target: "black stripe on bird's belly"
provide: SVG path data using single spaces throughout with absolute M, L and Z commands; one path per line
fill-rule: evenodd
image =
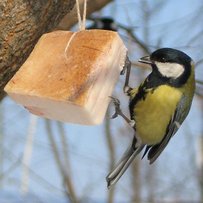
M 145 87 L 143 86 L 145 85 L 141 85 L 138 89 L 138 91 L 135 97 L 131 100 L 130 99 L 129 108 L 131 119 L 132 121 L 134 118 L 134 108 L 138 101 L 143 100 L 145 100 L 147 92 Z
M 139 86 L 138 91 L 134 98 L 130 100 L 129 107 L 131 119 L 133 120 L 134 116 L 134 109 L 138 101 L 143 100 L 145 100 L 146 97 L 149 92 L 152 93 L 157 87 L 161 85 L 168 84 L 169 80 L 168 78 L 160 77 L 156 72 L 152 72 L 145 80 L 144 83 L 143 83 Z

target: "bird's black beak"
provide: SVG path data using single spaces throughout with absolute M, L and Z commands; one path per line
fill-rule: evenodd
M 150 60 L 150 56 L 145 56 L 141 58 L 138 60 L 138 62 L 148 64 L 153 64 L 153 61 Z

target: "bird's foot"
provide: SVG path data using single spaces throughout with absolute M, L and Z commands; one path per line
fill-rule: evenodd
M 110 96 L 111 99 L 115 107 L 115 112 L 111 117 L 111 119 L 113 119 L 117 117 L 118 117 L 118 115 L 122 114 L 122 112 L 120 108 L 120 103 L 119 99 L 115 98 Z
M 124 75 L 127 69 L 128 70 L 131 66 L 131 62 L 128 57 L 127 55 L 126 58 L 125 63 L 123 67 L 123 68 L 120 73 L 120 75 Z
M 110 97 L 112 100 L 114 104 L 115 108 L 115 112 L 111 117 L 111 119 L 113 119 L 117 117 L 118 117 L 118 115 L 122 117 L 131 127 L 134 127 L 135 123 L 136 122 L 132 120 L 127 117 L 122 111 L 120 107 L 120 101 L 116 98 L 110 96 Z

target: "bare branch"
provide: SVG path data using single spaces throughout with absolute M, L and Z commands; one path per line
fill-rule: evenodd
M 124 30 L 125 30 L 135 43 L 137 43 L 140 47 L 145 53 L 149 54 L 150 52 L 147 46 L 135 35 L 132 28 L 119 24 L 117 25 Z
M 65 14 L 71 10 L 74 6 L 75 0 L 62 0 L 54 1 L 50 0 L 44 1 L 36 1 L 38 2 L 27 0 L 17 0 L 13 1 L 1 0 L 0 3 L 0 43 L 0 97 L 1 99 L 4 95 L 3 89 L 5 85 L 15 73 L 19 68 L 28 56 L 39 38 L 43 33 L 52 30 L 58 24 Z
M 29 183 L 30 175 L 29 168 L 32 155 L 33 147 L 33 142 L 36 129 L 37 123 L 37 121 L 38 117 L 32 114 L 31 113 L 29 123 L 27 135 L 26 142 L 24 150 L 22 162 L 23 162 L 22 167 L 22 172 L 21 189 L 22 193 L 25 194 L 29 191 Z
M 113 170 L 113 168 L 115 165 L 115 149 L 114 142 L 113 142 L 111 130 L 110 125 L 110 119 L 107 119 L 105 121 L 105 135 L 106 141 L 108 148 L 110 160 L 109 160 L 110 162 L 109 167 L 109 171 Z M 113 189 L 109 190 L 108 197 L 108 203 L 113 203 L 114 201 L 115 188 L 111 188 Z M 106 116 L 108 118 L 110 117 L 109 111 L 108 109 Z
M 203 59 L 200 60 L 196 62 L 196 67 L 200 65 L 202 62 L 203 64 Z
M 69 175 L 71 170 L 70 162 L 68 154 L 68 143 L 66 138 L 66 134 L 65 133 L 63 124 L 61 122 L 57 121 L 57 126 L 59 131 L 59 135 L 61 140 L 62 149 L 64 161 L 65 168 L 69 171 Z
M 196 79 L 196 83 L 202 85 L 203 85 L 203 81 L 201 80 Z
M 13 163 L 11 165 L 7 170 L 0 174 L 0 181 L 2 181 L 5 177 L 6 179 L 6 175 L 7 176 L 21 164 L 21 160 L 22 158 L 21 157 L 19 158 Z
M 67 189 L 69 192 L 67 192 L 67 197 L 71 199 L 69 200 L 73 203 L 78 203 L 78 202 L 75 191 L 73 187 L 73 184 L 71 178 L 64 168 L 62 163 L 60 159 L 60 154 L 59 156 L 58 148 L 54 139 L 54 137 L 53 132 L 50 123 L 51 122 L 47 119 L 45 119 L 46 128 L 48 137 L 51 145 L 52 147 L 53 154 L 55 158 L 55 160 L 63 178 L 66 185 Z
M 132 66 L 144 69 L 150 69 L 151 67 L 151 66 L 143 63 L 135 62 L 131 62 Z
M 131 166 L 131 174 L 132 172 L 131 184 L 133 189 L 132 198 L 132 202 L 141 203 L 141 182 L 140 178 L 141 180 L 140 169 L 140 161 L 141 160 L 138 159 L 134 160 L 134 161 Z

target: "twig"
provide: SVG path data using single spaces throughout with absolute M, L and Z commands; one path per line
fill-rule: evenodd
M 112 135 L 110 127 L 110 121 L 111 120 L 107 119 L 105 121 L 105 135 L 106 141 L 108 148 L 110 160 L 109 169 L 109 171 L 113 170 L 113 168 L 115 165 L 115 149 L 112 137 Z M 113 203 L 114 201 L 115 189 L 113 186 L 113 189 L 112 187 L 110 191 L 109 189 L 108 198 L 108 203 Z M 109 118 L 110 117 L 109 110 L 107 112 L 107 118 Z
M 201 84 L 199 85 L 203 85 L 203 81 L 201 80 L 196 79 L 196 83 Z
M 202 99 L 203 99 L 203 93 L 202 93 L 197 90 L 195 92 L 196 95 Z
M 67 190 L 66 189 L 67 196 L 70 200 L 73 203 L 78 203 L 78 202 L 75 191 L 74 190 L 72 182 L 70 177 L 64 169 L 63 165 L 60 159 L 60 154 L 59 156 L 58 148 L 54 139 L 54 137 L 53 132 L 51 128 L 50 121 L 47 119 L 45 119 L 46 128 L 48 137 L 53 150 L 52 151 L 55 158 L 55 160 L 62 176 L 65 184 L 66 184 Z
M 196 67 L 202 63 L 203 63 L 203 59 L 200 59 L 200 60 L 196 62 Z
M 21 157 L 17 159 L 7 170 L 0 174 L 0 179 L 1 181 L 7 176 L 15 169 L 16 169 L 16 168 L 21 162 Z
M 132 164 L 130 169 L 131 169 L 132 178 L 131 179 L 131 185 L 132 183 L 131 187 L 133 188 L 132 198 L 131 201 L 134 202 L 140 203 L 141 201 L 141 182 L 140 178 L 141 180 L 140 171 L 140 160 L 136 159 L 138 160 L 135 160 Z
M 64 128 L 61 122 L 57 121 L 57 125 L 59 133 L 59 134 L 61 141 L 63 155 L 65 168 L 69 171 L 69 174 L 71 169 L 70 165 L 70 161 L 68 155 L 68 145 L 65 133 Z
M 12 158 L 10 159 L 18 160 L 14 162 L 4 173 L 0 175 L 0 179 L 3 178 L 4 178 L 10 174 L 10 172 L 11 172 L 18 166 L 18 162 L 19 164 L 23 164 L 25 165 L 22 161 L 22 155 L 18 156 L 17 157 L 15 153 L 14 155 L 14 152 L 9 149 L 4 147 L 5 155 L 6 156 L 10 158 L 8 159 Z M 25 167 L 28 167 L 31 175 L 31 177 L 36 177 L 34 178 L 38 180 L 39 182 L 40 180 L 40 185 L 44 185 L 44 187 L 45 187 L 50 191 L 51 189 L 54 193 L 56 190 L 60 192 L 64 192 L 58 188 L 54 185 L 49 182 L 43 177 L 39 175 L 33 170 L 28 166 Z M 2 177 L 3 176 L 5 177 Z
M 126 31 L 129 35 L 134 41 L 135 42 L 139 45 L 142 50 L 147 54 L 151 53 L 150 52 L 147 46 L 133 33 L 133 29 L 129 27 L 119 24 L 118 23 L 118 27 L 119 27 Z
M 28 167 L 30 164 L 32 154 L 33 142 L 35 132 L 37 123 L 37 116 L 35 116 L 31 114 L 30 117 L 29 125 L 28 130 L 26 143 L 22 160 L 22 175 L 21 186 L 21 190 L 23 194 L 27 193 L 29 189 L 29 169 Z
M 138 67 L 144 69 L 150 69 L 150 65 L 145 64 L 143 63 L 135 62 L 131 62 L 131 65 L 135 67 Z

